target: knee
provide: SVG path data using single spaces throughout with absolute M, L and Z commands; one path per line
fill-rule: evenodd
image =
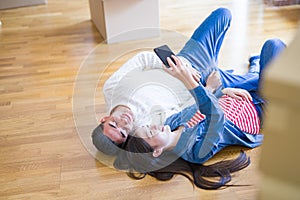
M 269 62 L 281 54 L 284 49 L 285 49 L 286 45 L 281 40 L 276 38 L 277 39 L 270 39 L 265 42 L 262 48 L 260 58 L 260 62 L 261 72 L 263 68 L 269 64 Z
M 226 18 L 231 19 L 232 15 L 231 17 L 231 11 L 229 9 L 225 8 L 219 8 L 217 9 L 213 12 L 220 16 L 222 16 Z
M 285 48 L 286 46 L 286 44 L 281 40 L 277 38 L 272 38 L 274 39 L 270 39 L 265 42 L 264 46 L 270 48 Z

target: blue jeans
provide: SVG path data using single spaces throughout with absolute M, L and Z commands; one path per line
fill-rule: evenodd
M 211 13 L 195 31 L 192 36 L 187 42 L 183 48 L 178 54 L 178 55 L 186 58 L 192 65 L 196 69 L 201 73 L 201 83 L 205 85 L 205 82 L 210 73 L 215 70 L 219 71 L 222 82 L 222 86 L 219 90 L 226 87 L 241 88 L 249 91 L 254 98 L 253 102 L 257 107 L 260 116 L 261 106 L 265 101 L 258 95 L 260 82 L 263 72 L 268 64 L 277 56 L 282 52 L 286 45 L 279 39 L 271 39 L 265 42 L 260 53 L 260 71 L 250 71 L 243 75 L 237 75 L 225 70 L 218 68 L 218 56 L 224 38 L 227 31 L 230 26 L 231 18 L 232 18 L 231 13 L 227 8 L 219 8 Z

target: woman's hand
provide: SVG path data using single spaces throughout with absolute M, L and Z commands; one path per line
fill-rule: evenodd
M 186 65 L 185 68 L 190 71 L 195 81 L 199 83 L 200 81 L 201 75 L 199 71 L 194 68 L 190 65 Z
M 168 56 L 167 60 L 170 67 L 169 68 L 163 67 L 166 72 L 174 77 L 178 79 L 190 90 L 195 88 L 199 85 L 197 81 L 195 79 L 193 74 L 191 70 L 189 70 L 185 65 L 184 67 L 180 60 L 176 56 L 172 55 L 173 60 L 174 58 L 175 64 Z
M 247 90 L 236 88 L 225 88 L 221 91 L 225 94 L 229 96 L 238 100 L 249 99 L 247 100 L 252 101 L 252 98 L 250 94 Z
M 219 72 L 217 71 L 213 71 L 208 77 L 206 83 L 206 90 L 207 88 L 210 92 L 214 93 L 213 92 L 219 88 L 222 84 Z

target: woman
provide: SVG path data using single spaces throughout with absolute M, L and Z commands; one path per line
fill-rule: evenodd
M 249 147 L 255 147 L 261 144 L 263 137 L 259 132 L 259 119 L 256 112 L 250 113 L 255 115 L 253 120 L 258 126 L 245 126 L 241 127 L 224 118 L 223 111 L 218 100 L 212 93 L 205 89 L 201 83 L 197 83 L 190 72 L 183 66 L 178 58 L 174 56 L 175 64 L 169 60 L 170 68 L 164 69 L 170 74 L 182 81 L 195 99 L 196 104 L 168 118 L 164 126 L 153 125 L 148 127 L 139 127 L 127 140 L 123 148 L 126 151 L 121 151 L 114 163 L 115 167 L 122 170 L 127 170 L 130 177 L 139 179 L 148 174 L 155 177 L 160 180 L 167 180 L 173 177 L 174 174 L 181 174 L 192 180 L 197 187 L 208 189 L 215 189 L 223 186 L 231 180 L 231 173 L 243 169 L 251 163 L 243 152 L 236 160 L 224 161 L 208 166 L 200 165 L 205 162 L 221 149 L 229 145 L 243 145 Z M 250 110 L 246 106 L 252 106 L 252 111 L 255 107 L 251 102 L 252 98 L 246 90 L 231 88 L 225 88 L 222 93 L 227 94 L 226 99 L 230 98 L 235 102 L 242 102 L 246 111 Z M 252 134 L 247 134 L 240 128 L 252 131 Z M 207 180 L 212 177 L 220 178 L 218 180 Z M 136 172 L 142 173 L 142 176 L 136 176 Z M 236 100 L 242 98 L 244 100 Z

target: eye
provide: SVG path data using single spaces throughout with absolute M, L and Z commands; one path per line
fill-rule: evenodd
M 116 122 L 112 122 L 114 121 L 110 122 L 109 121 L 109 126 L 114 127 L 112 128 L 117 128 L 117 126 Z
M 123 138 L 126 138 L 126 131 L 122 129 L 121 128 L 120 132 Z
M 153 132 L 151 130 L 149 131 L 151 136 L 153 136 Z
M 146 134 L 148 138 L 152 138 L 153 136 L 153 132 L 152 131 L 148 129 L 146 132 Z

